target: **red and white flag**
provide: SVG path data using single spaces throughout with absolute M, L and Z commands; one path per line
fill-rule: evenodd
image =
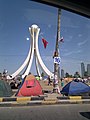
M 45 49 L 46 48 L 48 43 L 43 37 L 42 40 L 43 43 Z
M 62 36 L 59 41 L 58 39 L 58 42 L 64 42 L 64 38 Z

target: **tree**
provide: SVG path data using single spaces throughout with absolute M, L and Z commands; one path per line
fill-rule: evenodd
M 65 76 L 66 78 L 69 77 L 69 73 L 66 72 Z
M 80 78 L 80 76 L 79 72 L 76 71 L 74 75 L 75 78 Z
M 44 77 L 44 73 L 42 72 L 41 76 Z

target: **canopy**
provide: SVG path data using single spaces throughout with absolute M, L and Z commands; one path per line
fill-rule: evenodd
M 61 93 L 64 95 L 86 95 L 90 93 L 90 87 L 86 84 L 76 79 L 77 80 L 74 80 L 70 82 L 62 88 Z
M 42 89 L 42 88 L 39 82 L 35 77 L 36 76 L 34 76 L 31 74 L 27 76 L 27 77 L 22 80 L 21 86 L 20 86 L 16 95 L 17 96 L 35 96 L 42 95 L 43 94 Z
M 8 97 L 12 96 L 13 93 L 11 88 L 9 84 L 5 81 L 4 80 L 0 80 L 0 97 Z

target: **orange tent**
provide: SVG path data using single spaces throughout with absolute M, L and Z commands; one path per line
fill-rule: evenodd
M 19 88 L 16 96 L 35 96 L 42 95 L 43 94 L 41 85 L 40 84 L 38 80 L 36 80 L 35 76 L 34 76 L 31 74 L 27 76 L 26 77 L 22 82 L 20 88 Z

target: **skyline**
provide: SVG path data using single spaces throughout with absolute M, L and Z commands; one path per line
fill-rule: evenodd
M 55 45 L 57 30 L 57 15 L 58 9 L 54 7 L 26 0 L 27 1 L 21 0 L 20 1 L 16 0 L 17 1 L 9 0 L 8 2 L 5 0 L 1 0 L 0 3 L 0 72 L 3 72 L 4 69 L 7 69 L 9 73 L 10 74 L 16 71 L 20 66 L 26 58 L 28 53 L 29 48 L 30 36 L 28 28 L 33 24 L 37 24 L 38 25 L 40 29 L 39 42 L 39 50 L 42 58 L 45 64 L 49 69 L 49 70 L 53 72 L 54 68 L 53 58 L 53 54 L 55 49 Z M 88 51 L 90 50 L 89 46 L 90 42 L 90 21 L 89 19 L 79 15 L 63 10 L 62 9 L 61 16 L 61 27 L 60 36 L 65 38 L 64 39 L 64 43 L 60 43 L 59 47 L 61 60 L 60 68 L 67 72 L 73 75 L 76 71 L 80 72 L 80 68 L 81 62 L 84 62 L 86 66 L 86 64 L 90 64 L 90 54 Z M 42 35 L 48 42 L 48 44 L 46 49 L 44 49 L 44 47 L 42 43 Z M 31 71 L 34 75 L 36 72 L 35 67 L 34 63 L 33 63 Z
M 77 72 L 79 73 L 80 77 L 84 78 L 86 75 L 87 74 L 89 78 L 90 74 L 90 64 L 86 64 L 85 66 L 84 62 L 81 62 L 80 65 L 80 74 L 78 71 L 74 71 L 76 72 L 72 75 L 73 74 L 70 74 L 67 72 L 64 73 L 64 69 L 61 69 L 61 74 L 63 74 L 65 77 L 66 73 L 67 73 L 71 76 L 74 76 L 75 73 Z M 62 71 L 63 71 L 63 72 L 62 72 Z

